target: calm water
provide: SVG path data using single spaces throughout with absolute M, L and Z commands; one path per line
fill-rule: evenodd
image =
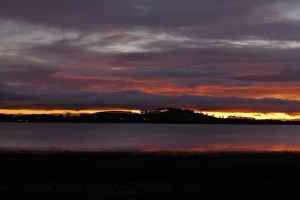
M 195 125 L 153 124 L 72 124 L 50 123 L 0 123 L 0 150 L 69 150 L 84 151 L 115 150 L 127 150 L 132 151 L 145 150 L 149 151 L 162 150 L 199 151 L 259 151 L 274 150 L 278 151 L 287 150 L 300 151 L 300 126 L 246 125 Z

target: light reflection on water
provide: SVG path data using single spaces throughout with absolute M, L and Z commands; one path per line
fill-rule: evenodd
M 57 150 L 92 151 L 114 150 L 137 151 L 158 151 L 165 150 L 188 151 L 286 151 L 300 151 L 300 126 L 278 125 L 201 125 L 197 124 L 193 125 L 175 124 L 76 124 L 54 123 L 0 123 L 0 150 Z

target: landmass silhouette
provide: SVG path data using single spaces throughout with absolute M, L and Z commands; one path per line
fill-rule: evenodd
M 147 110 L 143 110 L 139 113 L 135 113 L 128 111 L 111 111 L 99 112 L 88 114 L 72 115 L 71 113 L 55 115 L 53 114 L 25 114 L 21 115 L 4 114 L 0 114 L 0 122 L 50 122 L 73 123 L 163 123 L 186 124 L 291 124 L 300 125 L 300 121 L 292 120 L 286 120 L 286 121 L 270 119 L 259 120 L 252 118 L 231 116 L 227 118 L 220 118 L 212 116 L 200 112 L 195 112 L 194 110 L 177 108 L 157 108 L 159 109 Z

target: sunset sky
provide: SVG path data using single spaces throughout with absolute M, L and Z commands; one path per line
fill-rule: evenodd
M 130 110 L 151 109 L 163 107 L 175 107 L 188 108 L 222 116 L 234 114 L 259 118 L 300 118 L 300 0 L 136 0 L 0 0 L 0 112 L 4 113 L 87 112 L 116 109 L 121 110 Z

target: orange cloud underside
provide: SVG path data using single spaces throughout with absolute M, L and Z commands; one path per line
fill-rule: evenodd
M 197 86 L 189 86 L 181 85 L 179 84 L 191 80 L 186 78 L 156 78 L 154 77 L 150 79 L 122 77 L 89 76 L 75 75 L 61 74 L 57 73 L 52 76 L 63 79 L 76 80 L 78 83 L 83 82 L 90 86 L 85 90 L 102 90 L 114 92 L 124 90 L 139 90 L 148 93 L 166 95 L 180 95 L 184 94 L 191 95 L 206 95 L 220 97 L 227 97 L 256 98 L 274 98 L 287 99 L 300 100 L 300 86 L 296 83 L 263 83 L 243 86 L 239 85 L 223 84 L 224 85 L 208 83 Z

